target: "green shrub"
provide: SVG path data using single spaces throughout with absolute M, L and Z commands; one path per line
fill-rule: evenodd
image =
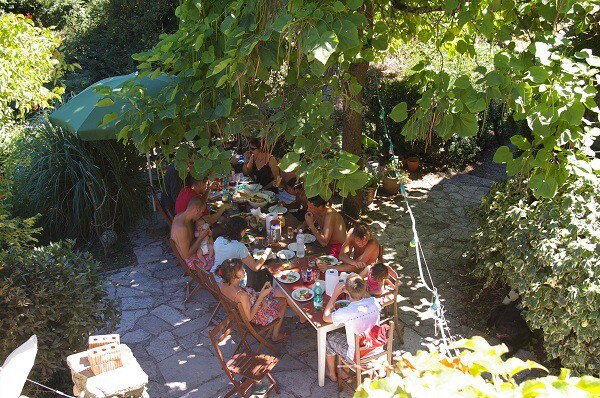
M 594 374 L 600 373 L 600 286 L 598 271 L 600 260 L 600 182 L 581 179 L 568 181 L 553 199 L 536 200 L 525 187 L 527 183 L 512 180 L 494 185 L 475 213 L 478 227 L 470 254 L 476 263 L 476 274 L 487 277 L 490 283 L 498 281 L 506 284 L 522 295 L 525 319 L 531 328 L 543 330 L 545 348 L 550 358 L 560 358 L 563 365 L 579 372 L 588 372 Z
M 115 141 L 84 142 L 69 132 L 55 129 L 43 121 L 28 129 L 26 134 L 14 144 L 14 149 L 9 158 L 8 176 L 12 183 L 14 214 L 25 218 L 41 213 L 40 222 L 45 231 L 44 237 L 49 240 L 68 238 L 81 238 L 88 241 L 95 233 L 101 233 L 106 229 L 121 229 L 135 222 L 147 208 L 146 188 L 141 177 L 141 171 L 144 161 L 132 145 L 125 146 Z
M 61 242 L 33 249 L 22 249 L 16 248 L 0 252 L 0 263 L 5 265 L 0 270 L 0 359 L 4 357 L 34 334 L 38 337 L 39 351 L 30 378 L 45 381 L 59 370 L 64 369 L 66 357 L 72 353 L 85 349 L 88 336 L 101 330 L 113 330 L 116 326 L 120 316 L 114 300 L 110 300 L 102 286 L 103 280 L 100 275 L 100 264 L 88 253 L 73 252 L 73 242 Z
M 55 26 L 60 29 L 74 17 L 74 14 L 82 12 L 82 0 L 0 0 L 0 10 L 7 12 L 26 15 L 29 14 L 35 22 L 40 24 L 46 27 Z
M 568 370 L 563 369 L 559 376 L 549 376 L 532 379 L 519 384 L 515 380 L 515 376 L 524 370 L 545 368 L 532 361 L 525 361 L 512 357 L 505 361 L 500 356 L 508 351 L 505 345 L 491 346 L 481 337 L 476 336 L 470 339 L 458 341 L 452 345 L 452 349 L 460 349 L 460 354 L 450 358 L 435 350 L 431 352 L 420 351 L 415 355 L 408 353 L 403 354 L 389 377 L 373 380 L 367 379 L 356 391 L 354 398 L 378 397 L 411 397 L 418 398 L 441 397 L 502 397 L 506 398 L 527 397 L 596 397 L 600 389 L 600 379 L 591 376 L 571 377 Z
M 9 206 L 10 196 L 9 192 L 4 188 L 5 184 L 0 181 L 0 250 L 6 249 L 10 247 L 17 247 L 19 248 L 29 246 L 38 241 L 35 237 L 42 229 L 35 226 L 38 216 L 24 219 L 16 217 L 12 217 Z

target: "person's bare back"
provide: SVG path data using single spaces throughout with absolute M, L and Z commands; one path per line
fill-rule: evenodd
M 323 218 L 323 228 L 327 227 L 332 229 L 331 237 L 328 244 L 330 245 L 341 244 L 345 242 L 346 236 L 346 229 L 345 222 L 343 218 L 335 209 L 328 207 L 325 214 Z
M 174 217 L 171 229 L 171 238 L 175 243 L 182 257 L 186 260 L 195 255 L 201 242 L 206 236 L 209 230 L 202 233 L 196 238 L 194 237 L 195 223 L 202 215 L 205 208 L 205 204 L 203 200 L 197 197 L 193 197 L 190 201 L 187 208 L 184 212 L 180 213 Z

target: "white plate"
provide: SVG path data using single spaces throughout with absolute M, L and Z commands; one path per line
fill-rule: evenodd
M 287 207 L 275 205 L 270 207 L 269 207 L 268 211 L 272 213 L 275 212 L 281 215 L 287 213 L 288 211 Z
M 314 294 L 311 289 L 305 288 L 296 288 L 292 293 L 292 297 L 294 300 L 301 301 L 309 301 L 313 299 Z M 300 296 L 301 291 L 302 292 L 304 291 L 309 292 L 304 296 Z
M 295 256 L 295 252 L 291 250 L 282 250 L 277 253 L 277 257 L 278 257 L 283 260 L 287 260 L 292 258 Z
M 263 249 L 254 249 L 253 252 L 253 256 L 256 260 L 264 254 L 265 250 Z M 275 258 L 275 255 L 272 251 L 268 257 L 268 259 L 272 259 Z
M 316 237 L 314 235 L 310 234 L 304 234 L 305 242 L 307 244 L 312 243 L 316 241 Z
M 317 258 L 317 260 L 319 260 L 326 263 L 329 266 L 337 265 L 339 263 L 338 259 L 333 256 L 329 255 L 325 255 Z
M 293 242 L 291 244 L 290 242 L 287 246 L 288 249 L 293 251 L 296 252 L 297 250 L 297 243 Z
M 297 271 L 290 270 L 286 270 L 279 273 L 276 279 L 280 282 L 289 284 L 294 283 L 300 280 L 301 276 L 300 275 Z

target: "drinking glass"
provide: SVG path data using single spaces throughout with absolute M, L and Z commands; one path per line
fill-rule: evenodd
M 294 238 L 294 231 L 293 227 L 289 226 L 287 229 L 287 238 L 291 240 Z

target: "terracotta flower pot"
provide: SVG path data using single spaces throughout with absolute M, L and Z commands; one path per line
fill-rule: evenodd
M 382 183 L 383 187 L 386 192 L 387 193 L 391 195 L 396 194 L 399 192 L 400 188 L 400 183 L 399 179 L 385 176 L 382 179 Z
M 417 171 L 420 164 L 420 159 L 417 157 L 409 157 L 407 160 L 407 164 L 409 172 L 415 172 Z

